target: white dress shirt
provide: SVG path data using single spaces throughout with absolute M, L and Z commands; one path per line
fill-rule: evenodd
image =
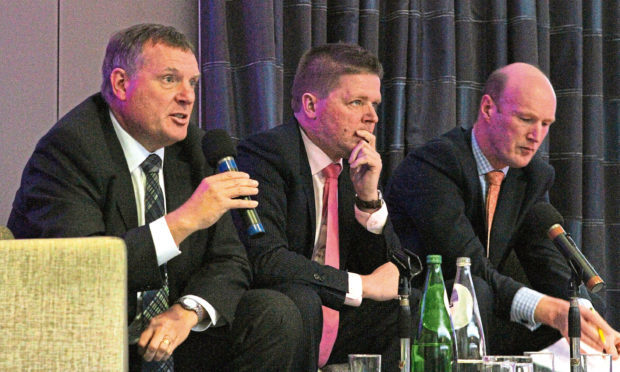
M 315 235 L 315 245 L 317 244 L 320 230 L 323 205 L 323 191 L 325 182 L 325 178 L 322 174 L 322 170 L 333 162 L 321 149 L 310 140 L 301 127 L 299 128 L 308 158 L 312 174 L 315 205 L 316 226 Z M 381 234 L 387 221 L 388 213 L 385 203 L 382 203 L 381 208 L 373 213 L 367 213 L 360 210 L 354 205 L 356 220 L 369 231 L 375 234 Z M 345 298 L 345 305 L 354 306 L 360 306 L 362 299 L 362 281 L 359 274 L 352 273 L 348 273 L 348 291 Z M 338 162 L 342 165 L 343 161 L 341 158 Z M 338 208 L 348 207 L 339 205 Z
M 141 167 L 141 165 L 144 161 L 151 153 L 122 128 L 112 112 L 110 110 L 110 115 L 115 132 L 120 142 L 128 167 L 131 177 L 137 209 L 138 223 L 141 226 L 145 224 L 145 212 L 144 199 L 146 180 L 146 176 Z M 160 266 L 178 255 L 182 253 L 179 248 L 175 243 L 166 221 L 165 216 L 163 216 L 149 224 L 156 252 L 157 261 Z M 220 315 L 208 302 L 201 298 L 193 295 L 183 296 L 190 297 L 197 301 L 210 315 L 192 329 L 195 331 L 201 331 L 205 330 L 212 325 L 216 326 L 219 319 Z M 165 197 L 165 188 L 163 175 L 164 153 L 164 147 L 152 152 L 162 158 L 162 166 L 159 171 L 159 182 L 164 198 L 164 208 L 166 208 Z

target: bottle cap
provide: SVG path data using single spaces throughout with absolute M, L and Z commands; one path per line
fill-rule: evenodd
M 469 257 L 458 257 L 456 261 L 456 265 L 459 266 L 469 266 L 471 265 L 471 261 Z
M 441 264 L 442 262 L 442 256 L 440 255 L 428 255 L 426 260 L 428 264 Z

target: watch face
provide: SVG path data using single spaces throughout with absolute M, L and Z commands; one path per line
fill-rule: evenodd
M 188 308 L 192 309 L 196 307 L 197 303 L 196 301 L 190 298 L 185 298 L 182 300 L 182 304 L 187 308 Z

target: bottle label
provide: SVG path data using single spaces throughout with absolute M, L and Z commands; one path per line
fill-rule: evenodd
M 454 328 L 459 329 L 467 326 L 472 317 L 474 304 L 471 292 L 464 286 L 458 283 L 454 283 L 450 301 L 450 312 Z

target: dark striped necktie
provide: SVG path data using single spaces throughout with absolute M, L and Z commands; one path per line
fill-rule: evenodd
M 161 159 L 157 154 L 152 154 L 140 165 L 146 176 L 145 195 L 144 199 L 145 211 L 145 224 L 148 224 L 163 216 L 165 213 L 163 192 L 159 184 L 159 173 L 162 163 Z M 163 288 L 156 290 L 152 290 L 143 292 L 142 297 L 142 326 L 144 330 L 147 326 L 152 318 L 168 309 L 168 303 L 169 293 L 167 268 L 165 263 L 163 267 L 165 278 Z M 173 371 L 173 361 L 171 356 L 168 360 L 160 362 L 149 362 L 143 361 L 142 366 L 142 372 L 161 371 Z

